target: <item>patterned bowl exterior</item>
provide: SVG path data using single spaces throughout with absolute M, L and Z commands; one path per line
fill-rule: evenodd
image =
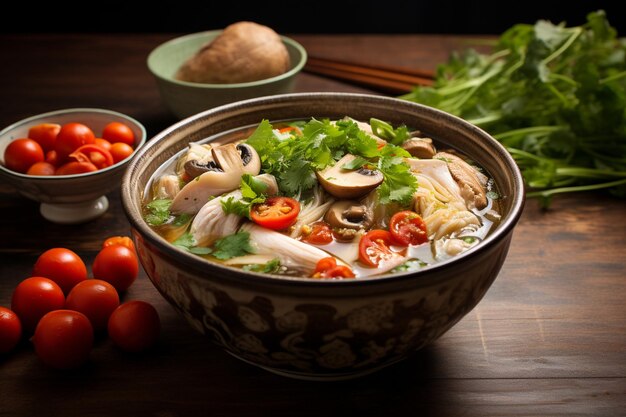
M 276 373 L 303 379 L 344 379 L 366 374 L 401 360 L 442 335 L 478 303 L 496 277 L 506 257 L 513 229 L 519 218 L 524 204 L 522 178 L 514 162 L 503 147 L 483 131 L 455 117 L 434 109 L 395 99 L 365 95 L 333 93 L 301 93 L 249 100 L 217 108 L 186 119 L 159 134 L 147 144 L 130 164 L 122 183 L 122 195 L 125 211 L 131 223 L 140 258 L 146 272 L 157 289 L 198 331 L 209 336 L 229 353 L 243 360 Z M 502 196 L 503 218 L 497 228 L 480 245 L 452 259 L 416 272 L 357 280 L 329 281 L 292 278 L 253 273 L 208 262 L 172 246 L 150 229 L 141 217 L 141 204 L 145 186 L 155 168 L 191 142 L 235 128 L 257 123 L 264 118 L 272 120 L 317 117 L 339 118 L 346 115 L 365 120 L 374 117 L 396 124 L 404 123 L 462 151 L 481 165 L 493 176 Z

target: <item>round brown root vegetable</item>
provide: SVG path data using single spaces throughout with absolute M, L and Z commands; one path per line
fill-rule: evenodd
M 193 82 L 219 84 L 249 82 L 273 77 L 284 73 L 289 69 L 290 64 L 288 52 L 279 35 L 268 27 L 251 22 L 238 22 L 226 27 L 222 33 L 211 42 L 200 49 L 197 53 L 181 66 L 176 75 L 177 79 Z

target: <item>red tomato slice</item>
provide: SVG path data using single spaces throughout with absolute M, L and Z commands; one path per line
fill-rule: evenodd
M 405 246 L 412 245 L 418 245 L 428 241 L 428 236 L 426 224 L 418 214 L 412 211 L 402 211 L 393 215 L 391 219 L 389 228 L 394 240 L 398 243 Z
M 336 259 L 333 257 L 327 257 L 319 260 L 317 264 L 313 275 L 311 276 L 314 278 L 354 278 L 355 276 L 352 270 L 348 267 L 344 265 L 337 265 Z
M 365 264 L 372 267 L 377 267 L 382 262 L 390 259 L 396 255 L 390 248 L 394 243 L 391 233 L 387 231 L 378 229 L 374 229 L 363 235 L 359 243 L 359 260 Z
M 287 126 L 279 129 L 279 133 L 292 133 L 296 135 L 297 136 L 302 136 L 302 132 L 298 127 L 294 126 Z
M 100 146 L 95 144 L 87 144 L 81 146 L 71 153 L 69 157 L 74 159 L 79 162 L 90 162 L 99 169 L 102 169 L 107 167 L 113 165 L 114 161 L 112 154 L 107 150 Z
M 328 224 L 322 221 L 313 224 L 311 232 L 302 239 L 305 242 L 316 245 L 323 245 L 331 243 L 333 240 L 332 230 Z
M 294 224 L 300 211 L 300 205 L 297 200 L 286 197 L 273 197 L 268 199 L 263 203 L 253 205 L 250 212 L 251 219 L 256 223 L 264 227 L 275 230 L 282 230 L 287 228 Z

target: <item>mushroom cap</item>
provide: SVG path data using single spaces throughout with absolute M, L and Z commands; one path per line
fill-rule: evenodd
M 436 149 L 433 144 L 432 139 L 428 138 L 420 138 L 416 137 L 410 139 L 406 141 L 402 144 L 402 148 L 409 152 L 413 156 L 422 159 L 429 159 L 433 157 L 436 153 Z
M 336 163 L 336 164 L 321 171 L 316 172 L 317 177 L 321 185 L 327 192 L 336 197 L 345 199 L 356 198 L 360 197 L 368 193 L 382 183 L 384 177 L 380 171 L 362 168 L 354 170 L 348 170 L 341 167 L 353 160 L 357 157 L 351 154 L 347 154 Z

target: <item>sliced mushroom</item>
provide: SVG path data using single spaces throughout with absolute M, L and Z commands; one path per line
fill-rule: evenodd
M 367 206 L 356 201 L 350 200 L 342 200 L 334 203 L 325 214 L 324 219 L 325 221 L 335 228 L 343 228 L 356 230 L 369 228 L 371 226 L 373 219 L 373 214 Z
M 420 138 L 416 137 L 407 140 L 402 144 L 402 148 L 409 152 L 413 156 L 422 159 L 430 159 L 436 154 L 436 150 L 430 138 Z
M 487 178 L 473 167 L 462 159 L 455 155 L 445 152 L 439 152 L 433 156 L 436 159 L 440 159 L 446 162 L 449 170 L 452 176 L 459 186 L 462 196 L 472 209 L 472 205 L 479 209 L 483 209 L 487 204 L 485 186 Z
M 197 213 L 200 209 L 209 199 L 209 197 L 219 195 L 236 189 L 239 185 L 243 174 L 247 172 L 253 175 L 257 175 L 259 171 L 254 172 L 253 160 L 249 161 L 247 170 L 241 157 L 241 153 L 237 146 L 232 143 L 211 149 L 213 160 L 215 166 L 195 178 L 186 184 L 174 199 L 171 207 L 171 211 L 176 214 L 184 213 L 193 214 Z M 258 167 L 260 171 L 260 163 Z M 255 154 L 257 153 L 252 149 Z
M 181 176 L 187 172 L 186 167 L 186 163 L 193 161 L 197 161 L 198 165 L 206 165 L 210 161 L 212 161 L 211 145 L 207 144 L 202 145 L 194 142 L 192 142 L 187 145 L 189 146 L 187 152 L 180 157 L 177 162 L 176 167 L 176 171 L 177 175 Z
M 327 192 L 336 197 L 347 199 L 360 197 L 366 194 L 381 184 L 384 178 L 381 172 L 363 167 L 355 170 L 348 170 L 341 167 L 357 158 L 353 155 L 347 154 L 342 158 L 333 166 L 317 172 L 315 172 L 321 185 Z
M 255 149 L 251 146 L 243 143 L 239 143 L 236 147 L 240 154 L 241 159 L 243 163 L 244 168 L 244 172 L 252 175 L 256 175 L 260 172 L 261 166 L 261 161 L 259 156 Z

